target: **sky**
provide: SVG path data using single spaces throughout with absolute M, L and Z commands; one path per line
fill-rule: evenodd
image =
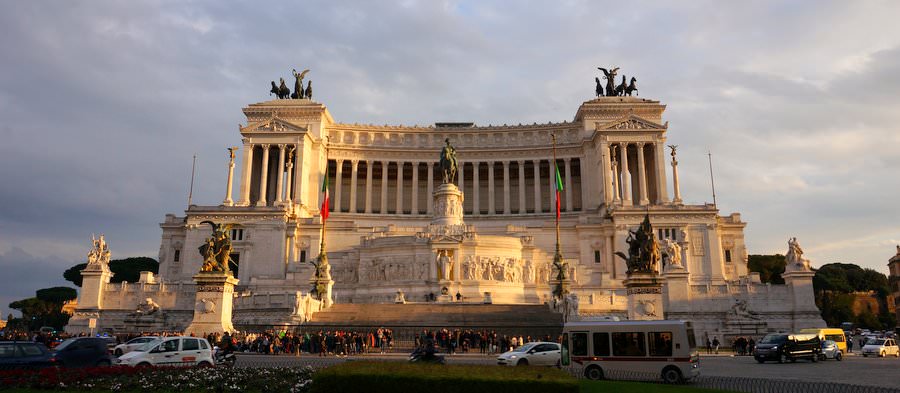
M 67 2 L 32 0 L 0 2 L 0 271 L 0 316 L 9 313 L 8 302 L 33 295 L 36 289 L 65 284 L 61 272 L 86 258 L 92 233 L 105 233 L 114 257 L 157 256 L 165 213 L 181 214 L 186 207 L 193 154 L 198 158 L 193 203 L 218 205 L 224 197 L 228 146 L 239 145 L 238 124 L 247 124 L 240 109 L 248 104 L 269 100 L 270 80 L 290 79 L 292 68 L 311 70 L 315 100 L 324 103 L 338 123 L 426 125 L 442 121 L 474 122 L 479 125 L 571 121 L 580 103 L 593 98 L 597 67 L 621 66 L 620 74 L 637 77 L 640 97 L 659 100 L 667 105 L 668 143 L 679 145 L 679 172 L 683 198 L 689 203 L 712 202 L 707 151 L 713 155 L 717 203 L 722 213 L 741 212 L 750 254 L 785 253 L 787 238 L 796 236 L 814 266 L 843 261 L 887 273 L 886 264 L 900 242 L 900 179 L 895 172 L 900 166 L 900 39 L 900 1 L 789 1 L 785 2 L 661 1 L 309 1 L 275 2 L 189 1 Z

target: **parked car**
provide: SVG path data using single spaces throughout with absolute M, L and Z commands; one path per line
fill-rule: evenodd
M 816 363 L 819 359 L 821 351 L 821 346 L 819 338 L 817 334 L 796 334 L 772 333 L 763 337 L 757 345 L 754 357 L 757 362 L 762 363 L 768 360 L 774 360 L 780 363 L 787 361 L 795 362 L 798 359 L 807 359 Z
M 0 369 L 23 369 L 42 368 L 52 366 L 51 353 L 43 344 L 34 342 L 22 341 L 0 341 Z
M 892 355 L 900 358 L 900 349 L 894 339 L 886 338 L 877 338 L 867 341 L 861 352 L 864 357 L 871 356 L 876 356 L 883 357 Z
M 166 337 L 149 342 L 117 358 L 117 364 L 135 366 L 152 366 L 173 365 L 182 366 L 186 365 L 205 366 L 211 366 L 215 364 L 212 353 L 212 347 L 204 338 L 186 337 Z
M 555 366 L 559 364 L 560 360 L 560 344 L 549 342 L 533 342 L 518 347 L 510 351 L 504 353 L 498 356 L 497 361 L 498 365 L 521 366 L 533 365 L 550 366 Z
M 822 341 L 821 349 L 820 360 L 833 359 L 840 361 L 842 360 L 842 352 L 836 341 L 831 340 Z
M 113 352 L 115 356 L 120 356 L 126 353 L 130 352 L 136 348 L 144 345 L 152 341 L 159 339 L 159 336 L 141 336 L 133 339 L 125 343 L 115 346 Z
M 51 361 L 60 366 L 67 367 L 83 367 L 108 366 L 112 364 L 112 358 L 109 353 L 106 341 L 102 338 L 92 337 L 80 337 L 67 339 L 57 346 L 52 353 Z

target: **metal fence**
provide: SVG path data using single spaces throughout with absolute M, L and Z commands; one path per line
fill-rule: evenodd
M 753 393 L 900 393 L 900 389 L 895 388 L 863 385 L 823 382 L 754 378 L 721 376 L 706 376 L 702 375 L 684 383 L 687 386 L 736 392 Z M 604 373 L 604 379 L 611 380 L 656 383 L 663 383 L 659 374 L 622 370 L 606 369 Z M 572 375 L 579 379 L 585 379 L 583 368 L 579 366 L 573 366 L 565 369 Z

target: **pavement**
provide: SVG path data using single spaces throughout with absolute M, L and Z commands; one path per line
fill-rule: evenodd
M 900 359 L 894 357 L 880 358 L 864 358 L 855 354 L 847 354 L 843 361 L 828 360 L 815 363 L 801 360 L 794 363 L 777 364 L 777 362 L 757 363 L 752 356 L 734 356 L 731 352 L 701 356 L 701 375 L 712 376 L 755 378 L 809 382 L 831 382 L 845 384 L 864 385 L 900 389 L 900 372 Z M 298 357 L 290 355 L 266 355 L 239 353 L 236 367 L 312 366 L 316 369 L 348 361 L 372 360 L 383 361 L 407 361 L 407 353 L 371 354 L 345 357 L 329 356 L 323 357 L 306 354 Z M 496 366 L 496 355 L 483 355 L 479 353 L 445 355 L 448 364 L 464 364 Z

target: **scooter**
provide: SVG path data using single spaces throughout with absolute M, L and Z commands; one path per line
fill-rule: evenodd
M 218 348 L 219 347 L 214 347 L 215 353 L 214 351 L 214 356 L 215 364 L 224 366 L 231 367 L 235 365 L 237 359 L 234 353 L 230 352 L 226 353 Z
M 435 350 L 434 352 L 433 348 L 428 349 L 416 348 L 409 356 L 409 363 L 423 363 L 440 364 L 442 365 L 446 363 L 445 357 L 440 355 L 436 355 Z

